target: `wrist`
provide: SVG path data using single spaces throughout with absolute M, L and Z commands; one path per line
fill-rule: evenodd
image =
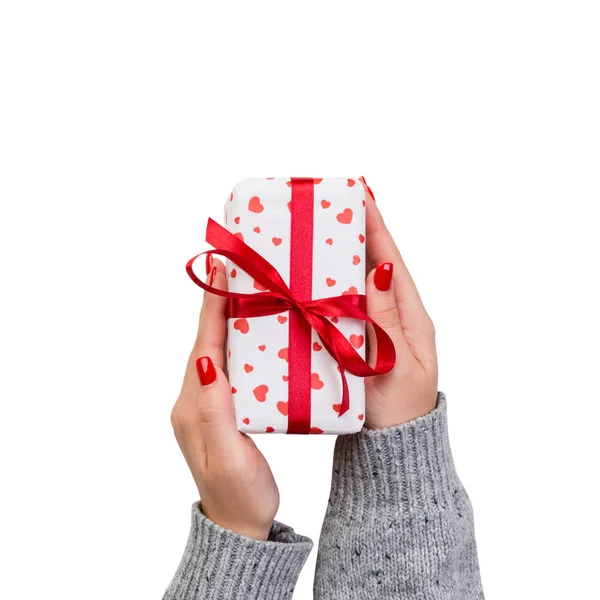
M 430 413 L 435 409 L 438 403 L 438 391 L 434 388 L 420 392 L 403 393 L 401 399 L 397 398 L 397 392 L 393 393 L 396 397 L 376 392 L 369 394 L 368 399 L 365 426 L 366 430 L 381 430 L 395 427 L 409 423 Z
M 269 523 L 257 524 L 242 522 L 227 516 L 221 515 L 217 512 L 207 509 L 204 504 L 199 503 L 199 508 L 203 515 L 213 523 L 227 530 L 252 539 L 260 541 L 268 541 L 273 523 L 272 519 Z

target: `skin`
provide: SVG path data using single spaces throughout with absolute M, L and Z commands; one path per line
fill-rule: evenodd
M 205 294 L 195 343 L 189 358 L 181 391 L 172 411 L 171 418 L 176 438 L 194 479 L 202 500 L 202 510 L 209 519 L 225 528 L 256 539 L 266 540 L 279 506 L 279 491 L 267 462 L 250 437 L 238 431 L 235 423 L 231 390 L 223 369 L 226 328 L 226 300 L 213 294 Z M 373 199 L 368 196 L 366 237 L 369 274 L 366 280 L 367 306 L 369 315 L 387 331 L 394 343 L 397 355 L 396 367 L 386 375 L 366 378 L 366 427 L 373 429 L 389 428 L 410 421 L 431 411 L 436 405 L 438 374 L 434 326 L 424 307 L 415 285 Z M 202 356 L 210 356 L 218 376 L 212 384 L 203 386 L 199 383 L 195 361 Z M 390 261 L 394 266 L 392 282 L 388 291 L 379 291 L 373 282 L 376 264 Z M 226 290 L 225 264 L 216 259 L 211 263 L 216 269 L 213 286 Z M 374 364 L 375 336 L 369 331 L 369 361 Z

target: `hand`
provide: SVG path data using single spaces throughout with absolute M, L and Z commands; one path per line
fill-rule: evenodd
M 205 292 L 196 341 L 188 362 L 181 391 L 172 411 L 171 418 L 176 437 L 200 493 L 202 512 L 215 523 L 225 528 L 256 539 L 267 539 L 279 505 L 279 492 L 268 464 L 250 437 L 239 432 L 235 422 L 231 389 L 223 370 L 226 329 L 226 298 Z M 225 267 L 221 261 L 208 259 L 209 284 L 221 289 L 226 289 Z
M 369 274 L 366 281 L 367 295 L 367 313 L 386 331 L 393 341 L 396 351 L 396 365 L 389 374 L 366 378 L 366 398 L 367 406 L 365 426 L 372 429 L 392 427 L 426 414 L 436 406 L 437 397 L 438 373 L 434 326 L 423 305 L 417 289 L 372 197 L 367 193 L 366 237 L 368 264 L 377 265 Z M 370 328 L 369 332 L 370 354 L 370 364 L 374 366 L 376 340 Z

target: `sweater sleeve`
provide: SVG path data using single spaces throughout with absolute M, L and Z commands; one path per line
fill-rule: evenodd
M 383 430 L 364 430 L 356 434 L 338 437 L 334 457 L 331 494 L 321 534 L 314 588 L 314 600 L 363 600 L 376 598 L 380 600 L 480 600 L 484 598 L 480 578 L 474 531 L 473 513 L 469 499 L 456 473 L 449 445 L 445 396 L 439 393 L 437 407 L 430 413 L 406 424 Z
M 205 517 L 196 502 L 192 510 L 192 524 L 186 548 L 177 571 L 162 600 L 290 600 L 300 572 L 312 548 L 312 540 L 294 533 L 293 529 L 277 522 L 273 523 L 268 541 L 256 540 L 220 527 Z

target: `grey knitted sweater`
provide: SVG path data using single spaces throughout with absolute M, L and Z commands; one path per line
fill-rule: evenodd
M 331 493 L 320 539 L 314 586 L 314 600 L 480 600 L 484 598 L 480 580 L 471 504 L 455 470 L 448 441 L 445 397 L 440 393 L 437 408 L 427 415 L 405 424 L 384 430 L 364 430 L 356 434 L 338 437 L 335 447 Z M 224 529 L 205 518 L 196 503 L 192 512 L 192 526 L 184 556 L 174 578 L 164 596 L 164 600 L 282 600 L 291 598 L 299 574 L 312 547 L 312 542 L 281 523 L 274 523 L 268 541 L 257 541 Z

